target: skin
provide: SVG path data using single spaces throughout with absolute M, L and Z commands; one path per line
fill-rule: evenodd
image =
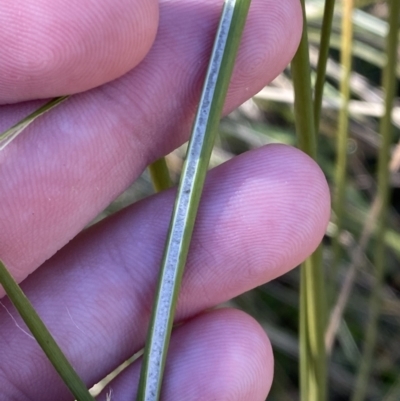
M 0 70 L 0 130 L 4 130 L 41 104 L 40 98 L 79 93 L 62 105 L 42 117 L 0 153 L 0 256 L 22 287 L 82 378 L 90 386 L 143 346 L 158 269 L 174 197 L 174 189 L 148 198 L 80 233 L 84 226 L 135 180 L 148 164 L 187 141 L 222 3 L 215 0 L 120 0 L 76 1 L 0 0 Z M 329 192 L 324 176 L 316 164 L 298 150 L 275 144 L 248 152 L 209 172 L 178 304 L 177 319 L 186 323 L 173 332 L 164 383 L 162 400 L 265 400 L 272 382 L 273 358 L 270 344 L 264 330 L 249 315 L 230 309 L 209 310 L 216 305 L 287 272 L 311 254 L 321 240 L 329 218 Z M 301 12 L 298 0 L 253 0 L 240 52 L 224 110 L 228 113 L 263 87 L 285 68 L 295 53 L 301 30 Z M 0 400 L 73 400 L 34 341 L 30 338 L 6 296 L 0 307 Z M 139 361 L 111 383 L 113 401 L 134 399 L 140 365 Z

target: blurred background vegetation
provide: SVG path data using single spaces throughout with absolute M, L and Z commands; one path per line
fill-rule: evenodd
M 388 3 L 384 1 L 360 0 L 354 2 L 354 9 L 345 11 L 346 0 L 336 2 L 334 13 L 323 105 L 318 140 L 318 162 L 323 170 L 334 193 L 338 129 L 344 122 L 348 137 L 344 140 L 347 163 L 344 192 L 338 201 L 344 211 L 340 223 L 334 211 L 323 244 L 323 265 L 327 290 L 327 333 L 325 338 L 328 357 L 328 399 L 334 401 L 351 400 L 364 350 L 365 335 L 371 307 L 371 295 L 377 284 L 375 260 L 375 244 L 380 234 L 375 228 L 379 213 L 377 198 L 377 168 L 381 141 L 380 120 L 384 112 L 384 94 L 381 86 L 383 68 L 387 59 L 385 45 L 388 32 Z M 388 223 L 383 232 L 386 256 L 379 302 L 379 316 L 370 377 L 362 383 L 366 391 L 366 400 L 400 401 L 400 165 L 399 129 L 400 125 L 400 93 L 398 88 L 392 114 L 394 134 L 389 163 L 390 171 L 388 175 L 391 190 L 387 212 L 389 216 Z M 273 345 L 275 356 L 275 379 L 268 401 L 286 401 L 300 399 L 299 380 L 299 268 L 282 277 L 241 296 L 231 303 L 255 317 L 267 331 Z M 219 138 L 212 157 L 211 168 L 239 154 L 263 145 L 276 142 L 297 146 L 293 109 L 294 95 L 289 67 L 257 95 L 221 121 Z M 306 0 L 310 57 L 313 81 L 318 58 L 320 38 L 325 0 Z M 154 192 L 147 170 L 138 181 L 122 195 L 100 216 L 98 220 Z M 345 51 L 341 35 L 345 26 L 343 16 L 351 22 L 353 38 L 348 40 L 352 65 L 348 80 L 349 100 L 342 102 L 346 81 L 341 67 Z M 167 161 L 173 178 L 177 183 L 185 152 L 185 145 L 168 156 Z M 396 65 L 397 82 L 400 77 L 400 63 Z M 347 105 L 344 115 L 340 116 L 342 103 Z M 400 47 L 396 58 L 400 61 Z

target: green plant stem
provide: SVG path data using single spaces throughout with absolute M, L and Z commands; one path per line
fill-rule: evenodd
M 297 51 L 291 63 L 291 71 L 295 95 L 294 108 L 296 128 L 298 143 L 299 148 L 315 160 L 317 153 L 316 134 L 314 120 L 310 73 L 311 69 L 310 65 L 308 49 L 308 40 L 306 28 L 306 18 L 304 4 L 304 0 L 301 0 L 303 11 L 304 26 L 303 27 L 302 37 Z
M 304 262 L 301 268 L 300 302 L 300 384 L 302 401 L 324 401 L 326 397 L 326 357 L 324 343 L 324 337 L 326 314 L 324 291 L 324 284 L 321 259 L 321 250 L 320 248 Z M 304 0 L 302 2 L 304 26 L 300 44 L 292 63 L 291 67 L 295 96 L 295 102 L 294 106 L 297 136 L 300 149 L 315 159 L 317 154 L 316 136 L 311 87 L 309 54 Z
M 156 161 L 148 166 L 154 188 L 157 193 L 164 190 L 170 188 L 172 184 L 167 164 L 165 158 L 161 158 Z
M 383 86 L 385 93 L 385 114 L 381 120 L 380 129 L 382 140 L 381 146 L 379 150 L 378 169 L 377 196 L 381 201 L 382 206 L 377 221 L 376 250 L 374 259 L 376 271 L 376 282 L 370 299 L 369 318 L 366 334 L 364 349 L 353 395 L 351 401 L 363 401 L 365 398 L 369 380 L 378 330 L 378 322 L 380 313 L 381 299 L 386 258 L 385 259 L 386 249 L 384 239 L 384 234 L 386 230 L 388 212 L 390 187 L 389 176 L 390 147 L 392 142 L 393 130 L 393 126 L 391 120 L 391 115 L 394 99 L 397 89 L 396 71 L 398 40 L 400 5 L 400 0 L 391 0 L 389 3 L 389 29 L 386 48 L 387 62 L 383 75 Z
M 346 191 L 347 154 L 348 140 L 349 108 L 350 94 L 350 77 L 352 66 L 352 55 L 353 27 L 352 18 L 354 6 L 354 0 L 344 0 L 342 3 L 342 25 L 341 48 L 341 59 L 342 73 L 340 82 L 341 106 L 339 114 L 339 119 L 337 141 L 337 156 L 335 174 L 335 189 L 333 203 L 333 208 L 336 215 L 336 225 L 337 227 L 336 234 L 333 238 L 332 249 L 333 258 L 330 271 L 331 271 L 330 284 L 331 282 L 330 301 L 334 299 L 336 290 L 335 285 L 338 265 L 341 257 L 341 248 L 339 239 L 342 228 L 345 207 Z
M 160 276 L 147 339 L 144 354 L 137 398 L 138 401 L 154 401 L 159 399 L 162 379 L 174 316 L 177 298 L 202 190 L 212 150 L 236 55 L 250 4 L 250 0 L 226 0 L 224 6 L 211 57 L 185 161 L 176 199 L 161 267 Z
M 327 62 L 329 53 L 330 41 L 333 17 L 334 12 L 335 0 L 325 0 L 323 21 L 322 22 L 320 46 L 319 47 L 319 56 L 317 66 L 317 74 L 314 92 L 314 111 L 315 131 L 318 132 L 322 105 L 324 84 L 325 84 Z
M 10 142 L 14 139 L 39 117 L 48 111 L 49 111 L 55 107 L 69 98 L 69 96 L 63 96 L 52 99 L 36 110 L 21 120 L 5 131 L 0 134 L 0 150 L 4 149 Z
M 301 268 L 300 309 L 300 345 L 301 349 L 300 354 L 306 361 L 300 361 L 301 395 L 301 401 L 322 401 L 326 399 L 326 356 L 324 342 L 324 337 L 326 322 L 326 315 L 325 300 L 323 290 L 322 249 L 320 246 L 303 264 Z
M 86 386 L 75 371 L 59 347 L 33 307 L 19 286 L 8 271 L 4 264 L 0 260 L 0 283 L 3 287 L 11 301 L 38 343 L 60 376 L 77 401 L 95 401 L 87 389 Z

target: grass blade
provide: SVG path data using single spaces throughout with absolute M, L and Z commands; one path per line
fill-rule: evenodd
M 302 38 L 297 51 L 291 63 L 291 71 L 295 95 L 294 106 L 296 129 L 298 143 L 298 147 L 315 160 L 317 153 L 316 134 L 314 122 L 313 105 L 311 88 L 310 69 L 310 65 L 308 51 L 308 42 L 306 28 L 303 28 Z M 302 0 L 304 20 L 305 19 L 304 0 Z M 305 21 L 303 26 L 306 26 Z
M 354 0 L 345 0 L 342 4 L 342 27 L 341 50 L 341 59 L 342 73 L 340 82 L 341 104 L 339 115 L 337 142 L 337 157 L 335 175 L 335 192 L 333 202 L 333 209 L 336 215 L 336 223 L 337 227 L 336 234 L 333 238 L 333 259 L 331 269 L 332 275 L 330 278 L 331 283 L 330 300 L 332 304 L 336 290 L 334 285 L 341 256 L 341 248 L 339 238 L 342 227 L 344 215 L 346 195 L 347 158 L 349 119 L 350 83 L 350 77 L 352 66 L 352 57 L 353 25 L 352 18 L 354 6 Z
M 323 97 L 323 92 L 326 75 L 326 69 L 329 51 L 333 17 L 334 12 L 335 0 L 325 0 L 324 13 L 322 24 L 321 37 L 319 49 L 319 55 L 317 67 L 317 75 L 314 93 L 314 111 L 315 129 L 318 133 Z
M 169 188 L 172 186 L 171 178 L 170 177 L 168 167 L 165 158 L 161 158 L 148 166 L 154 188 L 156 192 L 159 192 Z
M 77 401 L 95 401 L 87 389 L 86 386 L 75 371 L 59 347 L 27 298 L 6 268 L 4 264 L 0 260 L 0 283 L 3 287 L 11 301 L 38 343 L 58 373 Z
M 173 322 L 175 305 L 187 255 L 191 236 L 209 161 L 233 67 L 238 47 L 250 4 L 250 0 L 226 0 L 224 6 L 205 81 L 184 165 L 164 253 L 159 281 L 144 356 L 137 398 L 138 401 L 154 401 L 159 399 L 162 379 Z
M 14 139 L 32 123 L 39 117 L 48 111 L 52 109 L 67 99 L 70 96 L 61 96 L 63 97 L 58 97 L 51 100 L 30 114 L 24 118 L 7 130 L 0 134 L 0 151 L 2 150 Z
M 322 268 L 322 254 L 320 247 L 313 255 L 304 262 L 301 269 L 300 300 L 300 374 L 301 401 L 324 401 L 326 397 L 326 357 L 324 343 L 325 318 L 326 314 L 324 291 L 324 284 Z M 312 98 L 306 17 L 304 0 L 301 0 L 302 5 L 304 22 L 302 37 L 300 44 L 291 66 L 295 97 L 294 107 L 296 128 L 299 146 L 303 151 L 315 159 L 317 154 L 314 112 Z

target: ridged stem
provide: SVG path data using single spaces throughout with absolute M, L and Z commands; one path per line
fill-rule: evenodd
M 321 250 L 320 248 L 304 262 L 301 268 L 300 293 L 300 385 L 302 401 L 326 401 L 326 357 L 324 344 L 325 318 L 326 314 L 324 292 L 324 284 L 322 266 Z M 295 102 L 294 106 L 297 136 L 300 149 L 315 159 L 317 154 L 315 126 L 311 86 L 309 53 L 308 48 L 307 27 L 304 0 L 301 0 L 303 12 L 304 24 L 302 36 L 300 44 L 291 66 L 295 95 Z
M 137 397 L 137 401 L 157 401 L 160 396 L 162 380 L 175 311 L 175 307 L 191 237 L 209 162 L 236 55 L 250 4 L 250 0 L 226 0 L 223 9 L 197 113 L 190 140 L 171 220 L 163 258 L 155 301 L 145 348 Z

